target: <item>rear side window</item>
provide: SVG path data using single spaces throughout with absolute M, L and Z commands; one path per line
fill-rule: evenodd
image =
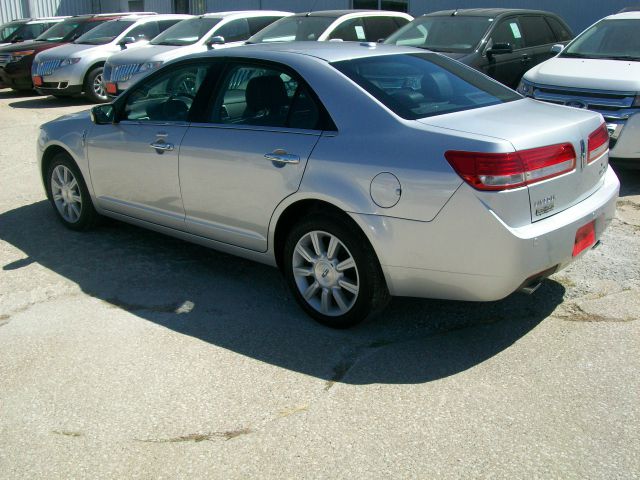
M 389 17 L 384 17 L 365 17 L 364 19 L 366 35 L 368 41 L 377 41 L 386 38 L 396 31 L 399 27 L 397 20 L 403 20 L 399 18 Z M 405 22 L 399 26 L 402 26 L 409 22 L 405 20 Z
M 556 40 L 562 42 L 571 40 L 574 36 L 567 26 L 563 25 L 559 20 L 553 17 L 545 17 L 550 26 L 555 36 Z
M 331 65 L 347 76 L 399 116 L 410 120 L 471 109 L 513 101 L 522 98 L 513 91 L 450 59 L 433 53 L 390 55 L 356 59 L 336 62 Z
M 250 34 L 254 35 L 275 21 L 283 17 L 276 17 L 270 16 L 272 17 L 255 17 L 247 19 L 249 26 Z
M 329 39 L 339 39 L 345 41 L 363 41 L 367 40 L 364 23 L 362 18 L 355 18 L 344 21 L 330 33 Z
M 522 28 L 526 44 L 526 46 L 530 47 L 554 43 L 555 39 L 553 34 L 549 26 L 542 16 L 524 16 L 520 18 L 520 24 Z
M 214 36 L 223 36 L 226 42 L 234 42 L 247 40 L 250 35 L 247 19 L 244 18 L 240 19 L 234 20 L 220 27 L 214 34 Z

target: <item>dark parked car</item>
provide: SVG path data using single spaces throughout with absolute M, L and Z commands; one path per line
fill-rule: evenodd
M 487 9 L 463 9 L 434 12 L 415 19 L 389 37 L 384 43 L 418 47 L 441 53 L 464 63 L 486 74 L 515 89 L 523 74 L 531 68 L 555 55 L 551 48 L 556 44 L 566 44 L 574 37 L 571 29 L 561 18 L 550 12 L 533 10 L 489 8 Z
M 6 46 L 0 49 L 0 88 L 9 87 L 15 90 L 29 90 L 33 88 L 31 76 L 31 66 L 36 55 L 42 51 L 73 41 L 83 34 L 103 23 L 130 14 L 126 13 L 116 13 L 112 14 L 101 14 L 76 16 L 68 18 L 45 31 L 34 40 Z
M 19 19 L 0 25 L 0 46 L 34 39 L 45 31 L 66 18 L 68 17 L 44 17 L 42 18 L 29 18 Z

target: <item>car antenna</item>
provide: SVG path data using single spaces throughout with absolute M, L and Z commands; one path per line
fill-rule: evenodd
M 314 2 L 311 7 L 309 11 L 307 12 L 306 16 L 308 16 L 313 12 L 318 1 L 319 0 L 314 0 Z

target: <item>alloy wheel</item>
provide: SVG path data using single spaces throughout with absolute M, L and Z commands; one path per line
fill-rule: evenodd
M 72 223 L 76 223 L 80 218 L 82 211 L 82 199 L 80 187 L 72 171 L 64 165 L 58 165 L 53 169 L 50 181 L 53 200 L 58 211 L 65 221 Z

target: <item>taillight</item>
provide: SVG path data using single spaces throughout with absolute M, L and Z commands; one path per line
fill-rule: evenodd
M 570 143 L 565 143 L 509 153 L 487 153 L 460 151 L 447 151 L 444 156 L 454 169 L 465 181 L 478 190 L 487 190 L 491 191 L 511 189 L 527 185 L 561 175 L 574 169 L 576 162 L 575 150 Z
M 588 140 L 588 163 L 590 163 L 598 158 L 603 154 L 604 154 L 609 147 L 609 135 L 605 124 L 603 123 L 596 130 L 589 135 Z

